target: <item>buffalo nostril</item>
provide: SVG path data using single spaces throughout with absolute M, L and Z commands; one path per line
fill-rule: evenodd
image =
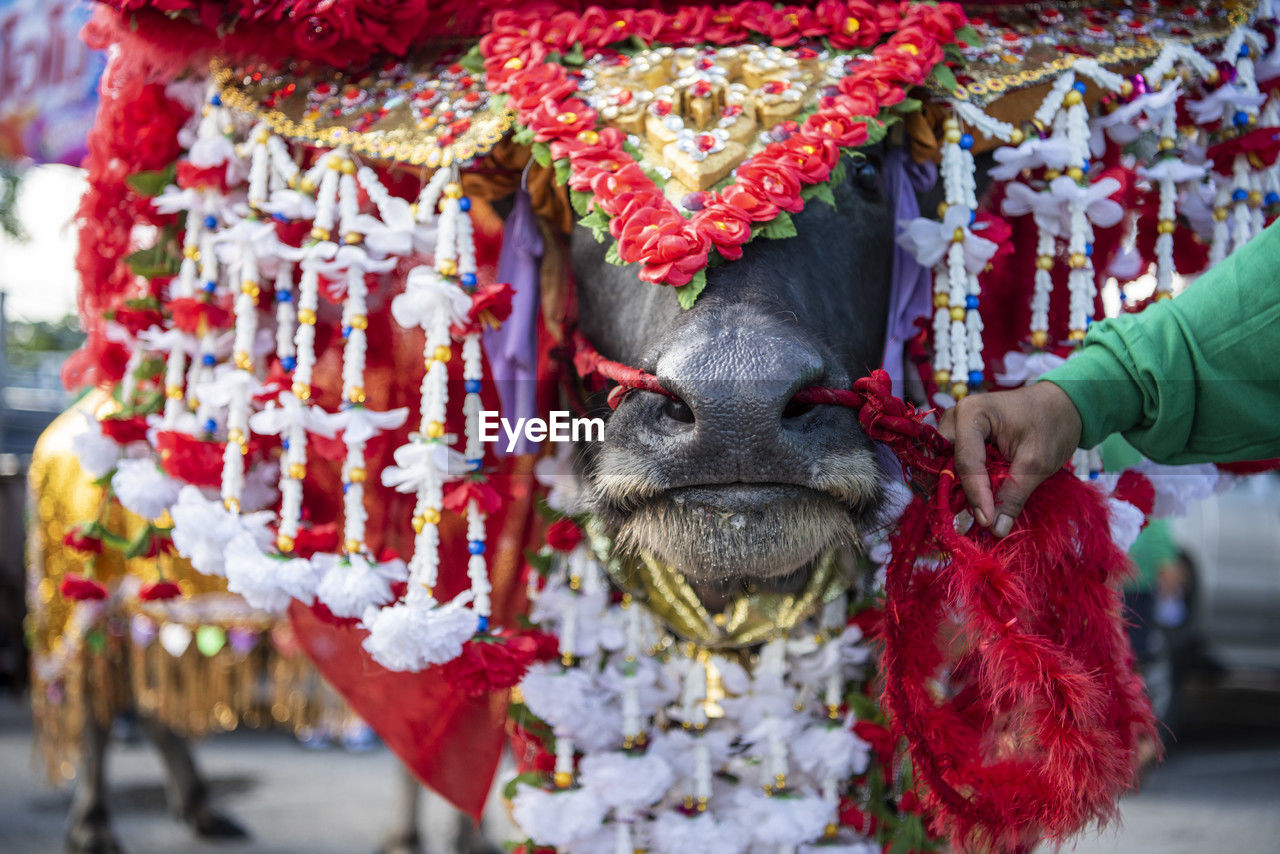
M 783 420 L 800 418 L 812 410 L 815 406 L 811 403 L 803 402 L 793 398 L 786 405 L 783 410 L 781 416 Z
M 693 410 L 683 401 L 677 398 L 671 397 L 665 399 L 660 413 L 665 417 L 679 423 L 690 424 L 694 422 Z

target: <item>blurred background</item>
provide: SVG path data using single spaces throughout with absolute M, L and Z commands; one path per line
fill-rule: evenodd
M 1133 625 L 1130 636 L 1163 725 L 1165 760 L 1149 767 L 1140 790 L 1123 802 L 1119 827 L 1077 841 L 1081 852 L 1280 852 L 1280 474 L 1241 478 L 1223 492 L 1198 502 L 1189 515 L 1150 527 L 1134 556 L 1140 572 L 1126 592 Z M 88 14 L 87 4 L 71 0 L 0 0 L 0 770 L 0 854 L 63 851 L 75 767 L 60 768 L 52 784 L 33 740 L 26 603 L 38 586 L 28 582 L 24 535 L 28 521 L 26 474 L 38 435 L 78 397 L 61 386 L 61 364 L 82 340 L 75 308 L 75 209 L 84 183 L 80 169 L 103 61 L 81 45 L 76 34 Z M 257 852 L 372 852 L 391 827 L 400 784 L 397 763 L 358 722 L 346 720 L 338 726 L 293 728 L 294 732 L 227 732 L 203 740 L 198 755 L 214 802 L 232 813 L 251 835 L 234 849 Z M 111 727 L 123 745 L 111 754 L 108 803 L 122 848 L 135 852 L 229 850 L 226 843 L 201 842 L 168 816 L 161 764 L 126 713 Z M 447 811 L 433 807 L 428 816 L 428 850 L 456 850 Z

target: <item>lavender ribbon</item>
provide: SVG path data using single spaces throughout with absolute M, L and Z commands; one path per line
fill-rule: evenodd
M 490 372 L 498 392 L 503 417 L 513 419 L 538 417 L 536 390 L 537 352 L 536 340 L 537 322 L 540 305 L 540 263 L 544 248 L 529 194 L 521 187 L 516 193 L 513 209 L 504 225 L 502 246 L 497 267 L 497 281 L 509 283 L 513 290 L 512 314 L 498 329 L 485 329 L 483 336 L 483 346 L 488 359 Z M 514 454 L 535 453 L 539 443 L 529 441 L 522 433 L 514 449 Z M 493 450 L 500 456 L 506 456 L 506 438 L 502 435 Z
M 916 334 L 915 320 L 930 313 L 932 278 L 929 270 L 918 263 L 912 254 L 895 241 L 892 262 L 891 287 L 882 366 L 892 379 L 894 396 L 902 397 L 904 393 L 904 349 L 906 342 Z M 917 163 L 906 150 L 901 148 L 890 151 L 885 160 L 884 175 L 894 223 L 909 222 L 921 215 L 916 194 L 928 190 L 937 182 L 937 167 L 931 162 Z

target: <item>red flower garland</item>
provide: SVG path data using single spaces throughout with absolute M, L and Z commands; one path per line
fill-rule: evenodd
M 489 89 L 506 95 L 535 140 L 550 143 L 553 158 L 569 160 L 571 189 L 592 192 L 596 208 L 614 219 L 609 223 L 622 260 L 642 264 L 640 279 L 678 287 L 688 284 L 708 263 L 713 249 L 729 260 L 741 257 L 741 248 L 752 236 L 747 223 L 771 221 L 781 210 L 796 212 L 803 208 L 802 189 L 826 181 L 842 149 L 866 143 L 867 121 L 905 98 L 906 89 L 925 83 L 965 19 L 958 4 L 903 4 L 886 8 L 855 0 L 824 0 L 815 10 L 804 6 L 774 7 L 762 1 L 720 7 L 693 7 L 670 14 L 650 11 L 592 9 L 549 16 L 538 13 L 501 12 L 494 15 L 491 31 L 480 42 Z M 773 45 L 792 45 L 804 38 L 828 37 L 836 47 L 865 47 L 877 41 L 882 32 L 894 33 L 840 82 L 838 94 L 823 99 L 818 109 L 790 139 L 772 144 L 740 166 L 735 184 L 709 196 L 704 207 L 687 221 L 624 149 L 624 135 L 603 125 L 593 109 L 580 100 L 565 67 L 544 61 L 551 52 L 565 52 L 579 46 L 589 55 L 629 37 L 670 45 L 735 44 L 757 34 Z
M 59 586 L 60 593 L 65 599 L 77 601 L 104 600 L 108 598 L 108 591 L 100 582 L 77 573 L 68 573 L 62 580 Z

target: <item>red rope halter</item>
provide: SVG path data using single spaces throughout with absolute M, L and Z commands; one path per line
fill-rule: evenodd
M 966 534 L 956 532 L 956 514 L 967 506 L 955 472 L 953 448 L 913 406 L 893 396 L 887 373 L 877 370 L 848 389 L 809 387 L 794 396 L 797 402 L 846 406 L 854 410 L 867 437 L 890 446 L 917 490 L 893 534 L 882 625 L 882 703 L 911 760 L 934 833 L 947 835 L 959 849 L 975 846 L 1010 852 L 1032 845 L 1042 836 L 1059 840 L 1115 813 L 1115 800 L 1132 782 L 1138 738 L 1155 733 L 1153 719 L 1123 627 L 1118 583 L 1129 571 L 1128 559 L 1111 542 L 1107 503 L 1099 492 L 1064 469 L 1045 481 L 1027 504 L 1011 535 L 999 540 L 976 526 Z M 675 397 L 651 374 L 604 358 L 579 334 L 573 362 L 583 378 L 594 374 L 617 383 L 608 400 L 613 407 L 632 389 Z M 997 484 L 1008 476 L 1008 464 L 991 448 L 987 460 Z

